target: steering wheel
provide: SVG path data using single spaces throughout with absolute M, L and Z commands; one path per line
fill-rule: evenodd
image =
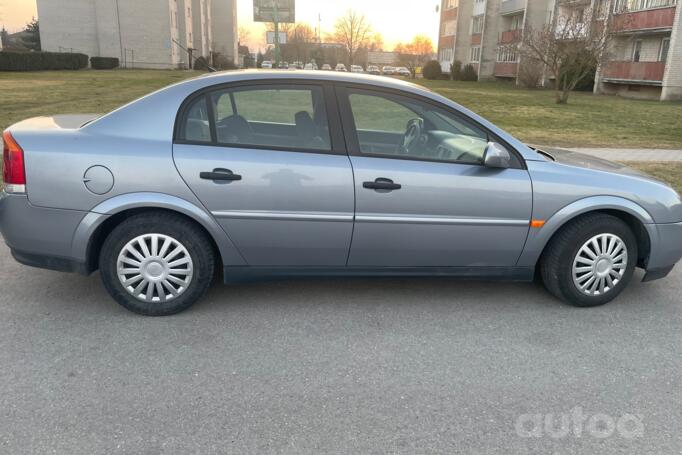
M 407 154 L 411 152 L 411 148 L 417 143 L 422 134 L 423 128 L 423 119 L 419 118 L 415 118 L 408 121 L 406 129 L 400 149 L 400 153 Z

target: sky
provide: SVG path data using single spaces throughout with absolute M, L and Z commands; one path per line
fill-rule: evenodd
M 348 9 L 353 9 L 364 14 L 372 25 L 374 31 L 382 34 L 387 49 L 391 49 L 396 43 L 410 41 L 416 34 L 427 34 L 436 44 L 437 40 L 439 17 L 435 10 L 439 0 L 296 0 L 296 22 L 306 22 L 314 28 L 318 25 L 318 14 L 321 18 L 321 26 L 323 33 L 332 31 L 336 18 L 343 15 Z M 0 26 L 4 26 L 11 32 L 19 31 L 33 16 L 37 16 L 35 0 L 0 0 Z M 249 44 L 254 47 L 264 41 L 264 29 L 261 24 L 253 24 L 253 0 L 237 0 L 238 23 L 251 29 Z

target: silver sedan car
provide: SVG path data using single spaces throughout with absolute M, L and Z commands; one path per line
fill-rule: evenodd
M 427 89 L 401 81 L 345 73 L 248 71 L 211 74 L 167 87 L 105 115 L 68 115 L 30 119 L 14 125 L 4 132 L 4 189 L 0 196 L 0 230 L 15 259 L 26 265 L 86 274 L 99 270 L 106 290 L 125 308 L 146 315 L 169 315 L 186 309 L 204 295 L 218 268 L 227 283 L 308 276 L 448 276 L 530 281 L 539 276 L 553 295 L 575 306 L 596 306 L 612 300 L 629 284 L 636 266 L 645 270 L 644 281 L 665 277 L 682 256 L 682 201 L 673 188 L 618 164 L 559 150 L 540 150 L 529 147 L 472 112 Z

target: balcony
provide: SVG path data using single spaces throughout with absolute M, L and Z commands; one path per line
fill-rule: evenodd
M 619 62 L 610 62 L 605 69 L 602 77 L 605 82 L 626 83 L 637 83 L 651 85 L 661 85 L 663 79 L 665 67 L 665 62 L 643 62 L 621 61 Z
M 517 42 L 521 40 L 522 32 L 519 28 L 515 30 L 509 30 L 501 32 L 498 39 L 498 44 L 509 44 Z
M 516 13 L 525 9 L 525 0 L 503 0 L 500 5 L 500 15 L 507 15 L 511 14 Z
M 499 77 L 510 77 L 515 78 L 517 75 L 518 62 L 496 62 L 494 68 L 494 76 Z
M 675 14 L 675 6 L 671 7 L 659 8 L 633 12 L 625 12 L 615 16 L 613 30 L 618 33 L 624 33 L 644 31 L 658 31 L 671 30 L 674 22 Z

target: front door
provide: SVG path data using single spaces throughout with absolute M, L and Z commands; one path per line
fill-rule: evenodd
M 250 266 L 345 266 L 353 228 L 354 194 L 352 168 L 341 141 L 329 131 L 338 119 L 335 105 L 331 110 L 325 100 L 325 87 L 321 85 L 278 84 L 273 86 L 260 84 L 223 88 L 201 94 L 188 101 L 183 109 L 173 153 L 177 168 L 188 185 L 223 227 Z
M 489 140 L 495 140 L 488 132 L 470 120 L 425 100 L 386 92 L 347 88 L 338 90 L 340 99 L 355 178 L 356 206 L 356 220 L 348 265 L 372 267 L 507 267 L 515 265 L 522 251 L 528 233 L 532 207 L 532 192 L 530 178 L 518 159 L 513 169 L 493 169 L 482 166 L 483 153 Z

